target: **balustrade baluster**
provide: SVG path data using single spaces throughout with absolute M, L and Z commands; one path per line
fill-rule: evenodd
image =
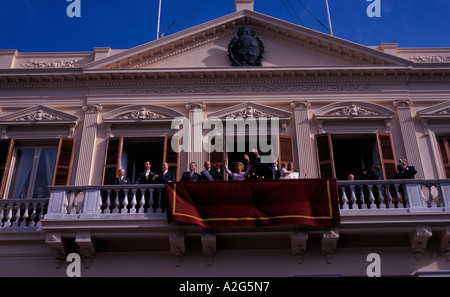
M 69 213 L 72 214 L 76 214 L 77 212 L 78 201 L 78 197 L 79 191 L 74 191 L 73 194 L 73 200 L 71 204 L 71 208 Z
M 131 206 L 129 210 L 129 213 L 137 213 L 136 207 L 135 207 L 137 204 L 136 193 L 137 192 L 133 191 L 131 202 L 130 204 Z M 127 194 L 125 190 L 124 193 L 125 197 L 128 193 Z
M 36 225 L 37 213 L 37 207 L 38 203 L 37 202 L 33 202 L 32 205 L 33 205 L 33 209 L 31 215 L 30 214 L 30 219 L 29 226 L 34 226 Z
M 381 184 L 376 184 L 377 189 L 378 193 L 378 198 L 377 196 L 379 203 L 379 208 L 386 208 L 386 206 Z
M 111 213 L 119 213 L 120 211 L 120 204 L 119 193 L 116 191 L 114 191 L 115 195 L 115 200 L 113 206 L 112 210 L 111 208 Z
M 388 184 L 389 185 L 384 185 L 384 186 L 386 193 L 386 197 L 387 207 L 390 208 L 395 208 L 395 204 L 394 206 L 392 196 L 390 190 L 390 185 Z
M 357 209 L 359 208 L 357 202 L 356 192 L 355 189 L 355 185 L 350 185 L 351 195 L 350 199 L 352 204 L 351 207 L 353 209 Z
M 400 194 L 399 189 L 400 186 L 403 186 L 399 184 L 394 184 L 396 194 L 397 202 L 397 208 L 404 208 L 403 203 L 403 199 L 406 199 L 406 197 L 402 197 Z M 408 203 L 407 200 L 406 203 Z
M 40 209 L 38 217 L 38 220 L 35 225 L 38 226 L 42 226 L 42 222 L 41 222 L 44 216 L 46 207 L 46 202 L 42 202 L 44 203 L 40 203 Z
M 375 198 L 372 191 L 373 187 L 374 186 L 370 184 L 368 185 L 369 197 L 369 208 L 376 208 L 376 205 L 374 204 L 375 200 Z
M 342 209 L 349 209 L 349 205 L 348 204 L 349 202 L 347 198 L 346 191 L 346 186 L 341 186 L 342 197 L 341 198 L 342 205 Z
M 107 189 L 106 191 L 107 197 L 106 195 L 105 207 L 103 211 L 103 213 L 110 213 L 112 212 L 111 207 L 111 189 Z
M 435 185 L 438 193 L 438 197 L 439 205 L 440 208 L 444 208 L 446 206 L 445 204 L 443 195 L 442 190 L 440 184 L 437 184 Z
M 4 227 L 3 226 L 3 222 L 5 213 L 5 205 L 4 203 L 0 203 L 0 228 Z
M 120 210 L 121 213 L 128 213 L 128 208 L 127 208 L 129 203 L 128 200 L 128 195 L 124 195 L 124 198 L 122 202 L 122 206 Z M 117 192 L 117 197 L 119 197 L 119 195 Z
M 427 204 L 429 208 L 431 208 L 434 201 L 434 198 L 432 192 L 432 186 L 434 185 L 430 184 L 426 184 L 425 186 L 428 190 L 428 199 Z
M 152 188 L 149 189 L 150 193 L 150 197 L 148 201 L 148 208 L 147 213 L 151 213 L 153 210 L 154 202 L 155 204 L 154 197 L 154 189 Z M 153 205 L 152 203 L 153 201 Z
M 157 206 L 156 212 L 158 213 L 162 213 L 162 209 L 161 205 L 162 199 L 162 189 L 155 189 L 158 193 L 157 197 L 156 197 L 154 202 Z
M 8 208 L 6 216 L 5 226 L 11 227 L 9 226 L 11 226 L 11 222 L 13 210 L 14 203 L 8 203 Z
M 21 223 L 20 221 L 20 226 L 23 227 L 27 227 L 29 222 L 28 223 L 29 215 L 29 210 L 30 202 L 25 202 L 23 203 L 24 207 L 24 212 L 21 217 L 22 219 Z M 20 208 L 18 208 L 18 212 L 20 212 Z
M 139 209 L 139 213 L 145 213 L 145 196 L 143 191 L 141 191 L 141 193 L 139 203 L 140 207 Z M 138 191 L 136 190 L 138 189 L 133 189 L 134 192 Z
M 360 195 L 361 209 L 367 209 L 368 207 L 365 201 L 364 192 L 364 190 L 362 186 L 360 186 Z

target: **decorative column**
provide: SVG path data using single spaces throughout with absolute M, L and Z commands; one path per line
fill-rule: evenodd
M 103 109 L 101 105 L 89 105 L 87 106 L 83 106 L 83 110 L 85 111 L 85 115 L 83 123 L 83 127 L 78 163 L 77 170 L 75 180 L 75 185 L 80 186 L 89 185 L 90 181 L 91 171 L 93 163 L 93 159 L 95 154 L 96 140 L 99 112 Z
M 408 100 L 395 100 L 394 105 L 397 109 L 398 118 L 399 118 L 400 127 L 404 144 L 406 156 L 407 161 L 409 166 L 415 166 L 417 173 L 415 178 L 420 179 L 424 179 L 425 177 L 418 144 L 416 136 L 416 131 L 414 125 L 413 119 L 411 114 L 410 107 L 411 102 Z M 397 156 L 399 158 L 403 156 Z
M 202 133 L 203 121 L 203 109 L 207 106 L 202 103 L 190 103 L 185 106 L 189 111 L 189 120 L 191 125 L 190 142 L 188 154 L 188 159 L 187 170 L 189 170 L 189 162 L 196 162 L 197 166 L 197 172 L 203 169 L 202 158 L 203 145 L 202 141 L 203 137 Z
M 296 132 L 296 138 L 297 150 L 298 158 L 299 162 L 297 170 L 302 174 L 304 169 L 306 170 L 309 178 L 318 176 L 317 167 L 314 162 L 314 153 L 312 148 L 311 139 L 311 133 L 307 109 L 311 105 L 306 101 L 304 102 L 295 102 L 291 103 L 291 107 L 292 107 L 294 111 L 294 115 Z

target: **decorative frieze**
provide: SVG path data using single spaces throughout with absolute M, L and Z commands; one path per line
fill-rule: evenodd
M 45 112 L 41 109 L 40 109 L 35 112 L 15 119 L 13 120 L 16 121 L 44 121 L 42 120 L 49 121 L 62 121 L 63 119 L 62 117 L 51 114 L 52 113 Z
M 291 93 L 314 92 L 336 92 L 359 91 L 372 91 L 372 86 L 365 84 L 337 84 L 329 85 L 325 84 L 311 85 L 279 85 L 275 84 L 269 85 L 254 85 L 248 84 L 246 85 L 219 85 L 201 86 L 159 87 L 134 88 L 125 90 L 123 94 L 134 95 L 149 95 L 172 94 L 197 94 L 234 93 Z
M 435 55 L 431 56 L 425 55 L 415 55 L 417 56 L 412 56 L 408 59 L 416 63 L 446 63 L 450 62 L 450 56 L 446 55 Z
M 336 112 L 332 113 L 332 115 L 345 116 L 364 116 L 377 115 L 377 113 L 357 106 L 356 104 L 351 104 L 349 107 L 343 108 Z
M 45 61 L 31 60 L 32 61 L 28 61 L 24 64 L 21 64 L 21 67 L 26 68 L 73 68 L 80 67 L 80 65 L 79 60 L 64 61 L 58 60 Z
M 233 117 L 231 118 L 241 117 L 245 119 L 248 118 L 253 118 L 266 117 L 271 118 L 269 117 L 274 117 L 274 115 L 260 110 L 256 109 L 249 105 L 250 106 L 246 106 L 243 110 L 227 115 L 226 117 Z
M 142 107 L 138 110 L 133 111 L 126 114 L 117 118 L 122 119 L 135 119 L 139 120 L 152 119 L 163 119 L 167 118 L 167 116 L 154 112 L 145 108 L 146 107 Z

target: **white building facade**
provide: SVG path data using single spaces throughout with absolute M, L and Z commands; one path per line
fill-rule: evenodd
M 127 50 L 96 48 L 93 52 L 71 53 L 20 53 L 14 50 L 0 50 L 0 166 L 2 179 L 0 197 L 0 276 L 66 276 L 67 255 L 74 252 L 82 256 L 82 276 L 297 276 L 314 275 L 365 276 L 368 265 L 367 256 L 373 253 L 380 255 L 382 276 L 442 275 L 450 271 L 450 48 L 398 48 L 396 43 L 367 47 L 321 33 L 258 13 L 238 2 L 235 13 Z M 308 178 L 338 178 L 341 224 L 331 229 L 292 225 L 251 228 L 208 228 L 168 221 L 164 211 L 143 206 L 150 202 L 139 196 L 140 189 L 151 189 L 152 200 L 163 185 L 133 185 L 145 159 L 151 160 L 155 172 L 166 161 L 179 178 L 193 160 L 201 168 L 204 161 L 222 162 L 225 150 L 230 161 L 239 161 L 243 154 L 226 148 L 225 143 L 236 135 L 225 130 L 213 140 L 224 143 L 224 150 L 211 153 L 197 139 L 213 145 L 208 119 L 225 119 L 231 116 L 254 120 L 277 118 L 276 130 L 264 130 L 278 149 L 280 163 L 294 162 L 298 172 L 306 172 Z M 232 65 L 243 61 L 229 50 L 237 43 L 239 28 L 252 28 L 255 34 L 246 48 L 257 57 L 243 59 L 260 65 Z M 110 185 L 119 167 L 125 168 L 133 184 L 120 189 L 130 189 L 132 194 L 126 202 L 114 200 L 112 193 L 120 188 Z M 177 152 L 171 144 L 178 130 L 172 125 L 176 118 L 187 118 L 193 137 L 183 144 L 186 149 Z M 397 160 L 404 157 L 418 170 L 414 180 L 394 180 Z M 362 171 L 373 164 L 380 166 L 381 179 L 376 181 L 363 180 Z M 248 143 L 252 132 L 236 131 Z M 347 181 L 348 174 L 354 174 L 356 181 Z M 252 154 L 248 144 L 244 152 Z M 20 196 L 22 188 L 26 198 Z

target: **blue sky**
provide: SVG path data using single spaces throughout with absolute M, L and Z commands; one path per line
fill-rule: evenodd
M 94 47 L 110 47 L 114 49 L 127 49 L 156 39 L 158 8 L 159 0 L 77 0 L 81 4 L 80 17 L 69 17 L 66 11 L 72 0 L 0 0 L 0 49 L 16 49 L 20 52 L 52 52 L 93 51 Z M 400 47 L 450 47 L 450 0 L 378 0 L 381 6 L 381 16 L 369 18 L 366 11 L 371 2 L 367 0 L 328 0 L 330 8 L 334 36 L 364 45 L 378 45 L 382 43 L 398 43 Z M 234 12 L 234 0 L 162 0 L 160 33 L 165 32 L 166 36 L 182 30 Z M 325 0 L 255 0 L 255 11 L 322 32 L 327 33 L 328 21 Z M 309 13 L 302 5 L 308 8 Z

